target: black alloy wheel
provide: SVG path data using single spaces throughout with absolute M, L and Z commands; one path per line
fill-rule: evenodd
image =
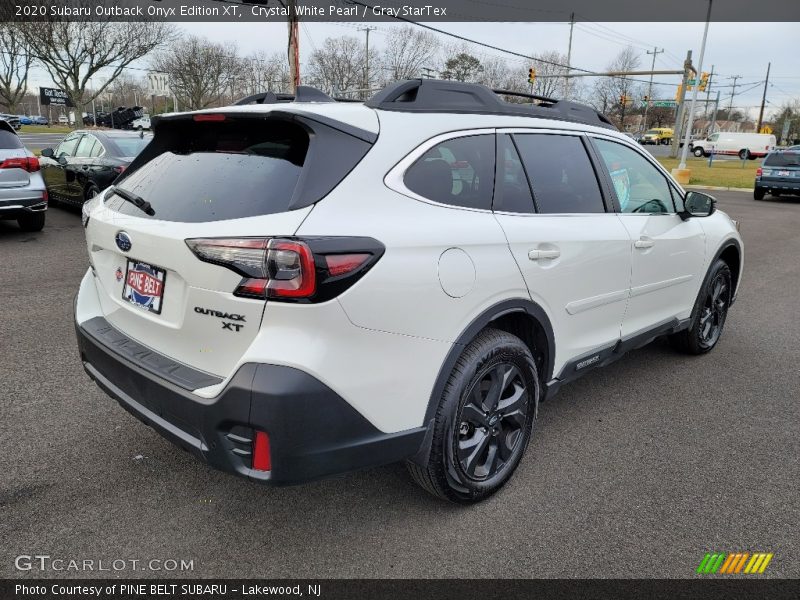
M 728 307 L 730 303 L 730 278 L 726 272 L 718 272 L 709 286 L 704 303 L 701 309 L 699 320 L 699 342 L 701 346 L 709 348 L 714 346 L 720 337 L 727 314 Z

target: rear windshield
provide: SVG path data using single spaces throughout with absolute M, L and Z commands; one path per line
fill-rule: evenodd
M 764 166 L 777 167 L 800 167 L 800 153 L 790 152 L 785 153 L 777 153 L 769 155 L 764 162 Z
M 203 222 L 232 219 L 287 211 L 304 163 L 309 144 L 309 136 L 303 128 L 296 124 L 278 121 L 261 121 L 246 123 L 195 123 L 155 139 L 156 150 L 165 150 L 117 184 L 149 202 L 154 211 L 153 218 L 160 220 L 188 222 Z M 146 214 L 114 194 L 106 199 L 110 207 L 123 213 L 141 216 Z
M 113 142 L 119 147 L 121 156 L 128 157 L 136 157 L 141 151 L 151 140 L 153 136 L 147 136 L 143 137 L 135 136 L 118 137 L 110 136 Z
M 16 134 L 6 130 L 0 127 L 0 149 L 18 149 L 23 147 L 22 142 Z

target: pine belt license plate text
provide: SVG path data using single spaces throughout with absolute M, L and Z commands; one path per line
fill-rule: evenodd
M 166 274 L 165 270 L 140 261 L 128 259 L 125 280 L 122 297 L 133 304 L 157 314 L 161 313 Z

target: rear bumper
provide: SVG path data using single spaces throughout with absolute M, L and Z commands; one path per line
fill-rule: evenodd
M 295 368 L 265 364 L 244 364 L 215 399 L 201 398 L 187 388 L 208 375 L 176 364 L 165 357 L 143 348 L 113 328 L 101 317 L 97 317 L 76 326 L 79 350 L 85 370 L 96 383 L 125 409 L 175 444 L 187 450 L 214 468 L 265 483 L 278 484 L 296 484 L 358 469 L 382 465 L 410 458 L 418 452 L 425 436 L 424 428 L 388 434 L 379 431 L 343 399 L 314 377 Z M 271 472 L 251 469 L 251 448 L 255 430 L 266 431 L 270 440 Z
M 21 198 L 13 198 L 3 197 L 8 194 L 8 190 L 4 190 L 5 194 L 0 197 L 0 218 L 18 218 L 19 216 L 47 210 L 48 204 L 41 191 L 27 192 L 24 194 L 20 194 Z
M 795 194 L 800 194 L 800 177 L 797 182 L 786 182 L 766 180 L 757 180 L 754 187 L 766 190 L 772 190 Z

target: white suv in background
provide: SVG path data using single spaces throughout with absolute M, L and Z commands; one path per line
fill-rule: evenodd
M 716 346 L 742 274 L 742 242 L 733 221 L 705 194 L 684 191 L 655 160 L 588 106 L 529 96 L 523 104 L 507 102 L 484 86 L 447 81 L 413 80 L 394 84 L 364 103 L 336 102 L 313 88 L 300 87 L 295 98 L 263 94 L 230 107 L 154 118 L 155 137 L 113 186 L 83 207 L 90 264 L 76 299 L 75 314 L 81 357 L 88 375 L 132 414 L 217 468 L 271 484 L 295 483 L 405 459 L 414 478 L 433 494 L 458 502 L 479 501 L 500 488 L 516 469 L 530 439 L 539 402 L 570 380 L 660 336 L 669 335 L 679 349 L 699 355 Z

